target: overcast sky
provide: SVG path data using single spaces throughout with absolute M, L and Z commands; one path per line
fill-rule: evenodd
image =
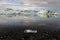
M 50 7 L 60 7 L 60 0 L 0 0 L 0 6 L 4 4 L 17 5 L 33 5 L 37 6 Z

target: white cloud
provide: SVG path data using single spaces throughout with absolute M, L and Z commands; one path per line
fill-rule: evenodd
M 0 6 L 4 4 L 9 4 L 6 2 L 0 1 Z
M 7 2 L 0 1 L 0 4 L 7 4 Z
M 0 6 L 4 4 L 15 5 L 21 5 L 17 2 L 10 2 L 0 1 Z
M 49 3 L 45 1 L 43 1 L 39 3 L 43 4 L 47 4 Z
M 36 5 L 42 6 L 46 7 L 44 6 L 56 7 L 54 6 L 58 7 L 59 6 L 60 8 L 60 0 L 2 0 L 2 2 L 0 2 L 0 6 L 1 4 L 5 4 L 18 5 L 22 4 L 27 5 Z

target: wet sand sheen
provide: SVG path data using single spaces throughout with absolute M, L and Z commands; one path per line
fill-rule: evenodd
M 13 27 L 17 27 L 15 28 L 19 27 L 24 29 L 25 28 L 32 28 L 33 25 L 33 28 L 39 29 L 40 28 L 42 28 L 40 27 L 48 29 L 49 29 L 53 28 L 51 29 L 60 29 L 60 18 L 59 17 L 57 18 L 52 17 L 54 18 L 46 18 L 34 17 L 28 17 L 22 16 L 10 17 L 5 17 L 7 16 L 3 17 L 1 15 L 0 20 L 0 27 L 5 27 L 3 28 L 8 27 L 8 28 Z M 22 26 L 27 26 L 25 27 L 20 27 Z M 41 26 L 45 26 L 43 27 Z M 39 27 L 38 27 L 38 26 L 39 26 Z

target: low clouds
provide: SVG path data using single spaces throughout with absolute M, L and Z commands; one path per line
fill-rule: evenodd
M 3 1 L 3 2 L 0 2 L 0 4 L 11 4 L 12 5 L 13 4 L 13 5 L 21 5 L 22 4 L 22 5 L 25 5 L 26 4 L 26 5 L 37 5 L 37 6 L 42 6 L 42 7 L 60 7 L 60 0 L 0 0 L 0 1 Z M 7 2 L 5 3 L 5 2 Z M 4 2 L 4 3 L 3 3 Z
M 46 7 L 60 7 L 60 0 L 24 0 L 26 1 L 22 1 L 27 4 L 32 4 L 41 6 Z M 21 0 L 19 0 L 19 1 L 20 1 Z
M 18 2 L 6 0 L 7 1 L 3 0 L 2 1 L 0 0 L 0 6 L 5 4 L 6 6 L 6 4 L 11 5 L 21 5 L 23 3 L 19 2 L 21 3 Z

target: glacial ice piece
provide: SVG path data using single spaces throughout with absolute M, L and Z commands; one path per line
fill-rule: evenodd
M 25 30 L 24 33 L 37 33 L 37 30 Z

